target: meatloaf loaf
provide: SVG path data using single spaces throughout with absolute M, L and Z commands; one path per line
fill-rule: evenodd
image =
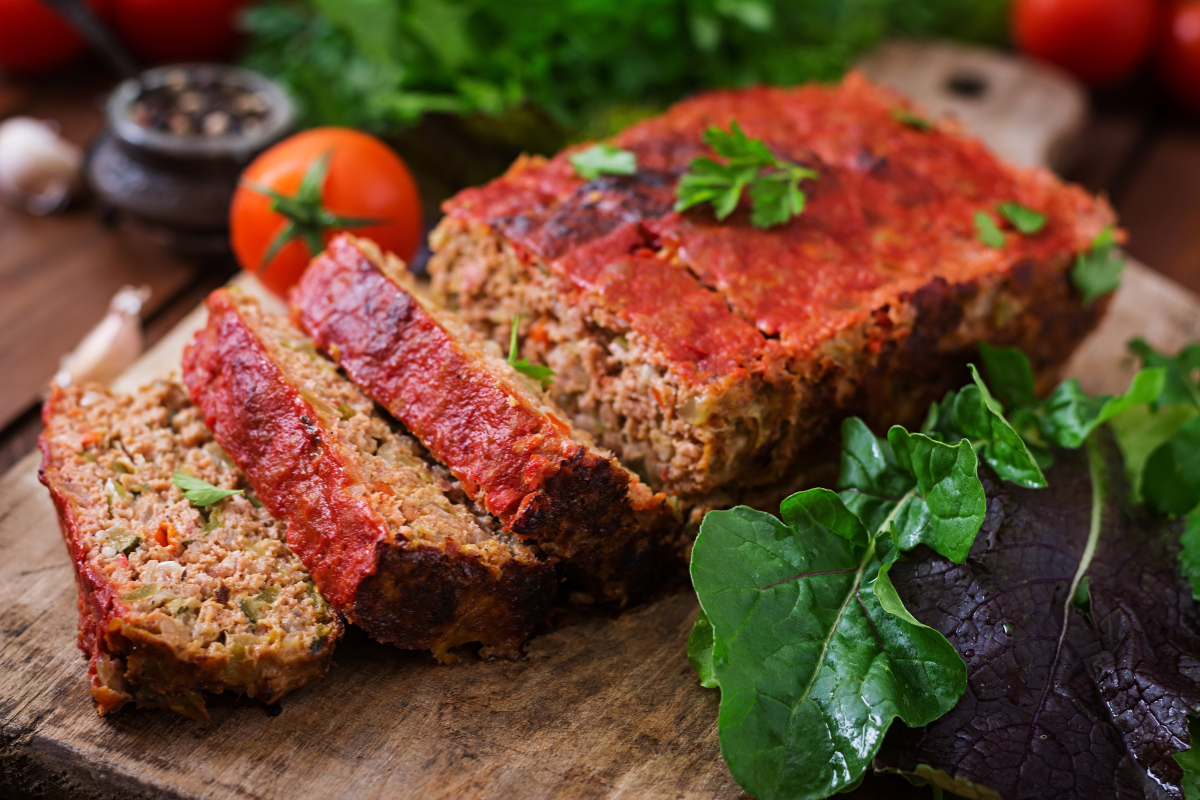
M 657 488 L 693 496 L 732 486 L 765 485 L 786 476 L 815 440 L 836 432 L 836 420 L 855 412 L 878 424 L 916 423 L 931 401 L 964 380 L 963 368 L 981 341 L 1023 348 L 1046 381 L 1103 313 L 1105 300 L 1086 306 L 1068 277 L 1073 261 L 1114 218 L 1107 204 L 1041 170 L 1010 167 L 948 122 L 921 126 L 900 97 L 853 74 L 838 85 L 716 91 L 681 102 L 662 116 L 633 125 L 611 141 L 636 155 L 636 173 L 586 180 L 575 173 L 566 151 L 553 158 L 521 158 L 501 179 L 462 192 L 443 205 L 447 215 L 431 235 L 433 295 L 486 335 L 503 343 L 513 314 L 522 313 L 523 356 L 557 371 L 553 391 L 560 408 Z M 710 125 L 727 131 L 734 121 L 778 156 L 815 170 L 819 177 L 803 182 L 808 207 L 788 223 L 764 230 L 750 225 L 748 199 L 723 222 L 706 206 L 675 212 L 676 185 L 694 157 L 712 155 L 701 137 Z M 1045 229 L 1027 237 L 1007 227 L 996 208 L 1010 201 L 1046 215 Z M 1003 229 L 1002 247 L 981 242 L 975 218 L 982 211 Z
M 248 494 L 246 479 L 211 438 L 181 385 L 160 381 L 131 396 L 111 394 L 101 386 L 56 388 L 43 409 L 41 480 L 50 490 L 77 575 L 80 622 L 79 646 L 88 658 L 94 702 L 102 715 L 131 701 L 207 720 L 203 691 L 233 690 L 268 702 L 325 674 L 342 627 L 339 619 L 315 588 L 307 570 L 285 545 L 284 528 Z M 178 472 L 240 494 L 188 499 L 172 478 Z
M 663 565 L 681 526 L 666 496 L 652 491 L 608 452 L 598 449 L 589 433 L 576 429 L 545 394 L 541 383 L 512 369 L 494 342 L 481 339 L 458 319 L 424 300 L 403 264 L 393 256 L 385 257 L 371 241 L 342 235 L 311 265 L 291 296 L 293 311 L 319 347 L 331 355 L 359 387 L 394 414 L 464 484 L 464 489 L 514 533 L 537 542 L 545 552 L 571 560 L 608 601 L 623 602 L 648 582 L 656 567 Z
M 473 642 L 483 643 L 482 653 L 515 656 L 536 627 L 558 582 L 554 560 L 502 530 L 398 424 L 376 410 L 372 401 L 344 377 L 289 320 L 265 313 L 254 299 L 237 291 L 217 290 L 206 300 L 210 319 L 184 352 L 184 379 L 215 438 L 242 469 L 268 509 L 288 524 L 288 543 L 312 573 L 318 587 L 337 609 L 378 640 L 410 649 L 431 649 L 440 660 L 453 661 L 452 646 Z

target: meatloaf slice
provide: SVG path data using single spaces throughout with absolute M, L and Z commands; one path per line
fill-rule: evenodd
M 255 501 L 243 476 L 211 437 L 181 385 L 163 381 L 146 387 L 133 396 L 112 394 L 99 385 L 55 389 L 43 410 L 41 481 L 49 488 L 76 572 L 80 618 L 79 645 L 88 659 L 94 701 L 101 716 L 133 700 L 139 706 L 169 709 L 193 718 L 208 719 L 202 691 L 229 690 L 270 702 L 326 673 L 342 629 L 339 619 L 314 586 L 307 570 L 285 544 L 285 528 Z M 221 488 L 243 492 L 200 504 L 190 501 L 172 480 L 178 472 Z
M 334 606 L 376 639 L 410 649 L 431 649 L 443 662 L 455 659 L 448 648 L 471 642 L 483 643 L 483 652 L 515 657 L 540 620 L 557 583 L 555 561 L 495 526 L 413 439 L 382 413 L 287 319 L 265 313 L 252 297 L 222 288 L 208 297 L 209 322 L 184 352 L 184 379 L 214 436 L 245 473 L 269 510 L 288 523 L 288 543 L 312 573 L 317 585 Z
M 463 483 L 465 490 L 515 534 L 536 541 L 545 552 L 566 558 L 596 580 L 605 599 L 623 602 L 663 559 L 679 531 L 679 520 L 666 496 L 652 491 L 608 452 L 598 449 L 590 435 L 573 427 L 542 390 L 542 384 L 509 367 L 495 342 L 481 339 L 450 313 L 436 308 L 423 298 L 403 264 L 367 240 L 342 235 L 311 265 L 291 296 L 293 311 L 318 346 L 330 354 L 357 385 L 394 414 Z
M 851 74 L 839 85 L 718 91 L 696 96 L 617 135 L 611 143 L 636 154 L 637 173 L 586 180 L 575 173 L 566 151 L 550 159 L 523 158 L 492 184 L 463 191 L 444 205 L 446 216 L 431 236 L 433 294 L 485 335 L 503 343 L 512 314 L 522 313 L 523 356 L 557 370 L 553 397 L 572 419 L 655 487 L 691 496 L 737 487 L 772 484 L 791 473 L 813 443 L 836 431 L 839 418 L 860 413 L 876 424 L 917 423 L 930 402 L 960 383 L 980 340 L 1025 349 L 1039 374 L 1048 380 L 1103 313 L 1105 300 L 1086 306 L 1068 277 L 1073 261 L 1114 218 L 1107 204 L 1041 170 L 1010 167 L 947 121 L 926 128 L 904 123 L 904 99 Z M 803 183 L 808 207 L 788 223 L 765 230 L 751 225 L 748 200 L 723 222 L 706 206 L 675 212 L 676 186 L 694 157 L 713 155 L 702 139 L 709 125 L 728 131 L 733 121 L 777 155 L 819 173 Z M 1046 215 L 1045 228 L 1028 237 L 1006 226 L 996 207 L 1009 201 Z M 1005 230 L 1001 248 L 981 241 L 975 219 L 982 212 Z

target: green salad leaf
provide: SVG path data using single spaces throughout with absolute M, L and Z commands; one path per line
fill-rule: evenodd
M 569 155 L 568 159 L 580 176 L 587 180 L 595 180 L 602 174 L 633 175 L 637 169 L 636 155 L 632 152 L 614 147 L 605 143 L 598 143 L 589 148 Z
M 201 479 L 176 471 L 173 475 L 173 483 L 183 491 L 185 497 L 196 507 L 202 507 L 210 505 L 230 496 L 243 494 L 245 490 L 229 490 L 217 487 Z
M 1112 418 L 1109 423 L 1124 458 L 1126 476 L 1132 488 L 1133 497 L 1139 502 L 1143 500 L 1142 483 L 1145 468 L 1150 456 L 1177 433 L 1184 422 L 1200 414 L 1200 410 L 1189 404 L 1168 405 L 1158 409 L 1152 404 L 1133 407 Z
M 993 397 L 974 364 L 969 367 L 975 384 L 960 391 L 954 405 L 954 418 L 960 430 L 969 438 L 982 445 L 983 458 L 1001 478 L 1029 488 L 1043 488 L 1047 484 L 1040 466 L 1023 439 L 1004 415 L 1004 407 Z
M 1162 393 L 1154 404 L 1155 408 L 1179 404 L 1192 406 L 1200 409 L 1200 343 L 1193 343 L 1185 347 L 1175 356 L 1169 356 L 1154 349 L 1143 339 L 1139 337 L 1130 341 L 1127 346 L 1141 361 L 1144 367 L 1158 367 L 1166 370 L 1166 381 Z
M 687 648 L 689 663 L 700 679 L 701 686 L 708 688 L 717 688 L 718 684 L 713 672 L 713 634 L 712 627 L 705 612 L 701 609 L 688 639 Z
M 1103 395 L 1091 396 L 1086 394 L 1074 378 L 1060 384 L 1042 406 L 1040 423 L 1042 435 L 1053 444 L 1069 449 L 1079 448 L 1097 427 L 1133 407 L 1153 402 L 1160 394 L 1165 382 L 1165 371 L 1160 368 L 1142 370 L 1136 374 L 1126 394 L 1116 397 Z
M 899 552 L 894 538 L 886 533 L 872 536 L 837 494 L 819 488 L 788 497 L 781 510 L 784 519 L 744 507 L 711 512 L 705 517 L 693 551 L 690 573 L 712 634 L 712 675 L 722 691 L 718 724 L 722 752 L 735 779 L 759 800 L 825 797 L 857 784 L 895 718 L 913 727 L 929 723 L 952 708 L 966 687 L 965 664 L 944 636 L 916 621 L 906 612 L 887 575 Z
M 751 223 L 758 228 L 768 228 L 782 224 L 803 212 L 807 198 L 800 188 L 801 180 L 818 178 L 818 173 L 802 166 L 777 158 L 761 140 L 747 137 L 738 124 L 733 120 L 729 133 L 711 125 L 704 134 L 704 140 L 723 160 L 723 164 L 705 156 L 694 159 L 678 183 L 675 211 L 682 211 L 706 203 L 711 204 L 717 220 L 725 220 L 738 205 L 744 190 L 748 188 L 752 206 Z
M 911 434 L 901 427 L 894 427 L 886 440 L 877 438 L 859 418 L 848 418 L 842 425 L 843 444 L 841 473 L 837 487 L 846 506 L 859 517 L 872 534 L 888 533 L 896 536 L 900 549 L 905 550 L 923 543 L 956 562 L 964 559 L 987 511 L 982 487 L 977 478 L 977 458 L 968 441 L 953 446 L 921 434 Z
M 1200 503 L 1200 417 L 1192 417 L 1182 424 L 1173 436 L 1153 451 L 1147 459 L 1142 478 L 1142 493 L 1148 506 L 1155 512 L 1175 516 L 1187 514 Z
M 980 342 L 980 353 L 984 371 L 995 396 L 1008 408 L 1031 405 L 1036 402 L 1034 376 L 1028 359 L 1019 349 L 994 347 L 985 342 Z
M 1182 547 L 1180 555 L 1180 562 L 1181 572 L 1188 581 L 1192 589 L 1193 598 L 1200 602 L 1200 514 L 1189 513 L 1183 533 L 1181 537 Z
M 1018 231 L 1024 235 L 1035 235 L 1043 229 L 1047 221 L 1044 215 L 1013 202 L 1006 202 L 998 205 L 996 210 Z
M 1182 786 L 1184 793 L 1184 800 L 1200 800 L 1200 751 L 1196 747 L 1196 743 L 1200 741 L 1200 721 L 1195 717 L 1189 715 L 1188 720 L 1189 741 L 1193 744 L 1188 750 L 1177 753 L 1172 756 L 1183 770 L 1183 777 Z
M 1120 284 L 1120 279 L 1124 269 L 1124 260 L 1116 247 L 1115 233 L 1111 227 L 1105 227 L 1095 238 L 1090 249 L 1077 257 L 1070 274 L 1073 283 L 1083 295 L 1085 304 L 1090 304 L 1097 298 L 1116 290 Z

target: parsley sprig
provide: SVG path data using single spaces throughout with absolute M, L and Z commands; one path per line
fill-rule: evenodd
M 1085 305 L 1089 305 L 1099 297 L 1114 291 L 1119 287 L 1124 267 L 1124 261 L 1116 247 L 1116 238 L 1113 228 L 1109 226 L 1104 228 L 1093 240 L 1091 248 L 1086 252 L 1078 255 L 1070 274 L 1073 283 L 1083 294 Z
M 579 176 L 589 181 L 595 180 L 602 174 L 631 175 L 637 171 L 636 155 L 630 151 L 620 149 L 608 144 L 598 143 L 589 148 L 569 155 L 568 159 Z
M 744 189 L 748 187 L 752 204 L 751 224 L 760 228 L 768 228 L 782 224 L 803 212 L 807 199 L 800 187 L 801 180 L 818 178 L 817 172 L 776 157 L 761 140 L 747 137 L 738 124 L 733 120 L 729 133 L 711 125 L 704 134 L 704 142 L 726 161 L 721 163 L 704 156 L 693 160 L 679 182 L 675 210 L 681 211 L 710 202 L 718 221 L 727 218 L 738 205 Z
M 519 314 L 512 317 L 510 340 L 510 349 L 507 361 L 508 365 L 520 373 L 541 382 L 544 388 L 553 382 L 551 377 L 555 375 L 554 370 L 546 366 L 530 363 L 526 358 L 517 359 L 518 351 L 518 342 Z

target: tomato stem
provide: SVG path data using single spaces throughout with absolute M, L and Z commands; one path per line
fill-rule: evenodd
M 265 273 L 278 252 L 289 242 L 298 239 L 305 244 L 312 258 L 324 250 L 324 233 L 331 228 L 347 229 L 381 224 L 387 222 L 387 218 L 374 218 L 338 216 L 323 206 L 323 191 L 332 155 L 331 151 L 325 151 L 310 164 L 295 195 L 290 197 L 268 187 L 243 178 L 241 184 L 250 190 L 269 198 L 271 210 L 283 216 L 286 222 L 267 249 L 257 270 L 260 275 Z

